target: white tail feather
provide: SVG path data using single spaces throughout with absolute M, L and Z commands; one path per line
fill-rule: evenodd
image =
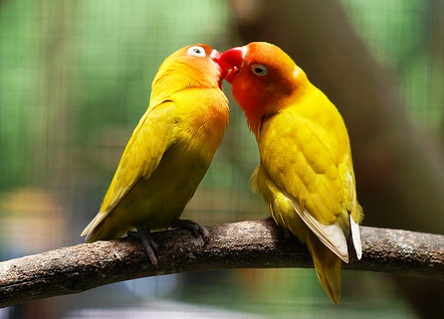
M 353 219 L 351 215 L 350 216 L 350 223 L 352 239 L 353 244 L 356 252 L 357 258 L 359 261 L 362 257 L 362 249 L 360 232 L 359 225 Z

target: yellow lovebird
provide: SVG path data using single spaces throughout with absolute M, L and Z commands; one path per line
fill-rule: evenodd
M 351 234 L 357 258 L 361 258 L 362 254 L 359 225 L 363 218 L 362 209 L 357 200 L 354 174 L 348 134 L 342 118 L 337 109 L 327 97 L 308 80 L 306 75 L 285 52 L 276 46 L 263 42 L 254 42 L 242 47 L 233 48 L 223 53 L 219 61 L 223 67 L 231 70 L 226 78 L 232 85 L 232 94 L 246 115 L 248 125 L 256 138 L 260 153 L 260 164 L 254 172 L 251 181 L 253 190 L 257 189 L 264 198 L 276 223 L 291 232 L 307 245 L 312 256 L 319 281 L 334 304 L 340 302 L 341 273 L 341 260 L 348 263 L 349 257 L 346 236 Z
M 221 89 L 221 83 L 224 75 L 221 68 L 217 63 L 220 53 L 204 43 L 185 47 L 173 53 L 163 62 L 153 80 L 149 106 L 136 127 L 126 146 L 99 212 L 84 230 L 80 236 L 87 236 L 88 242 L 105 239 L 118 238 L 135 227 L 138 233 L 131 233 L 141 239 L 152 263 L 157 265 L 157 259 L 155 254 L 156 246 L 149 236 L 150 230 L 161 230 L 170 227 L 186 227 L 208 239 L 208 233 L 205 228 L 189 220 L 178 220 L 208 169 L 214 155 L 222 140 L 228 121 L 228 101 Z

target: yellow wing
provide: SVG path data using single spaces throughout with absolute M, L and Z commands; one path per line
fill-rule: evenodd
M 351 193 L 355 197 L 353 172 L 347 134 L 343 123 L 340 117 L 326 129 L 324 123 L 309 120 L 305 117 L 300 115 L 298 109 L 290 107 L 269 118 L 262 123 L 260 139 L 261 164 L 268 177 L 285 196 L 290 200 L 294 210 L 320 241 L 344 261 L 348 263 L 348 250 L 344 231 L 348 224 L 348 210 L 351 210 Z M 285 215 L 277 219 L 289 219 Z M 339 116 L 339 114 L 330 114 L 330 116 Z M 339 131 L 332 133 L 330 129 Z M 327 108 L 323 113 L 329 113 Z
M 99 212 L 83 231 L 81 236 L 90 236 L 96 226 L 100 224 L 104 219 L 124 197 L 140 178 L 148 179 L 153 171 L 156 169 L 164 153 L 171 143 L 173 130 L 174 119 L 174 103 L 170 101 L 165 101 L 158 105 L 150 106 L 141 119 L 133 132 L 131 137 L 127 144 L 113 178 L 103 201 Z

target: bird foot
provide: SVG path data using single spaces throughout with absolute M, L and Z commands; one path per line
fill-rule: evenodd
M 170 226 L 173 228 L 182 228 L 186 229 L 190 231 L 194 234 L 195 237 L 202 236 L 203 239 L 205 243 L 207 243 L 209 239 L 210 235 L 209 231 L 203 226 L 202 226 L 195 222 L 190 220 L 185 220 L 176 219 Z
M 131 237 L 137 239 L 141 241 L 145 249 L 146 253 L 152 264 L 156 267 L 157 267 L 157 259 L 156 254 L 158 251 L 158 247 L 154 240 L 152 238 L 150 234 L 150 231 L 146 229 L 147 228 L 141 226 L 137 226 L 136 229 L 138 231 L 130 231 L 126 234 Z

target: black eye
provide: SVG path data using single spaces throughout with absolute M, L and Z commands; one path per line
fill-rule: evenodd
M 256 75 L 259 76 L 263 76 L 267 75 L 268 71 L 266 67 L 264 65 L 258 64 L 253 64 L 251 67 L 252 72 Z
M 205 52 L 204 48 L 203 48 L 199 46 L 193 46 L 188 49 L 188 54 L 191 55 L 199 57 L 204 57 L 206 56 L 206 52 Z

